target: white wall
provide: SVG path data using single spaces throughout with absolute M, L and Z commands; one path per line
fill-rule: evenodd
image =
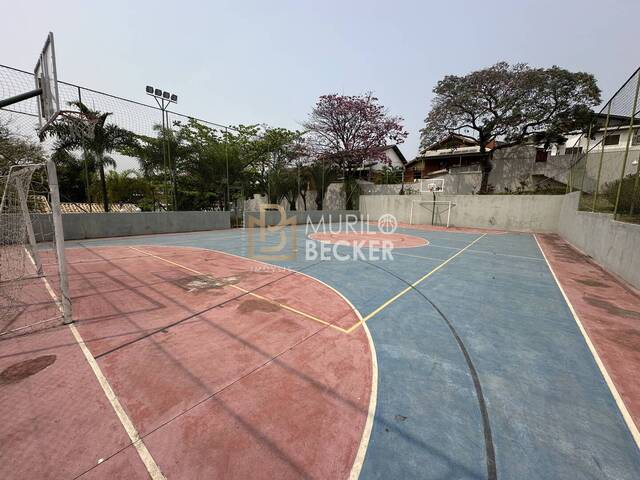
M 553 195 L 444 195 L 438 194 L 436 198 L 438 202 L 451 202 L 450 226 L 488 228 L 518 231 L 547 232 L 556 232 L 563 196 Z M 393 214 L 399 222 L 410 223 L 431 224 L 433 194 L 424 195 L 369 195 L 360 197 L 360 210 L 363 215 L 368 215 L 371 220 L 376 220 L 382 215 L 388 213 Z M 435 207 L 438 224 L 446 224 L 448 204 L 437 203 Z

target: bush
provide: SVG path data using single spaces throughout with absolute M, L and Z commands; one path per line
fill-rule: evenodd
M 618 207 L 618 211 L 629 211 L 633 203 L 635 210 L 640 209 L 640 186 L 634 193 L 634 187 L 636 179 L 636 174 L 630 174 L 623 178 Z M 602 190 L 603 194 L 612 205 L 615 205 L 618 187 L 620 180 L 604 183 Z

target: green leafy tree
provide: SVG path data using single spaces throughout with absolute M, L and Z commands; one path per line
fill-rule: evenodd
M 11 124 L 9 121 L 0 122 L 0 171 L 6 173 L 10 166 L 28 163 L 39 163 L 45 161 L 44 153 L 40 145 L 12 131 Z
M 70 102 L 70 105 L 74 106 L 94 123 L 92 137 L 84 137 L 78 134 L 75 122 L 67 118 L 62 118 L 49 126 L 44 135 L 56 138 L 54 148 L 56 152 L 84 151 L 86 155 L 92 159 L 93 164 L 98 169 L 101 196 L 105 212 L 109 212 L 109 203 L 106 180 L 105 169 L 116 166 L 116 162 L 110 154 L 119 150 L 133 142 L 134 135 L 129 131 L 107 121 L 111 113 L 91 110 L 81 102 Z
M 438 82 L 433 91 L 435 95 L 430 112 L 425 120 L 425 126 L 421 131 L 421 147 L 426 148 L 451 132 L 460 131 L 472 131 L 477 139 L 482 153 L 487 152 L 487 147 L 496 140 L 502 141 L 495 148 L 504 148 L 522 143 L 530 137 L 536 142 L 548 143 L 560 139 L 562 135 L 574 130 L 585 128 L 591 120 L 592 108 L 600 103 L 600 91 L 592 74 L 581 72 L 571 72 L 556 66 L 549 68 L 533 68 L 523 63 L 511 65 L 505 62 L 499 62 L 493 66 L 461 76 L 448 75 Z M 481 161 L 482 173 L 481 192 L 487 192 L 489 174 L 492 168 L 489 155 L 484 155 Z

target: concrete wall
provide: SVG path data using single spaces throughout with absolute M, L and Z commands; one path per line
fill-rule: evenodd
M 173 233 L 222 229 L 230 229 L 230 212 L 210 212 L 192 211 L 190 212 L 175 212 L 153 213 L 149 212 L 131 213 L 102 213 L 68 214 L 62 216 L 65 239 L 70 240 L 167 233 Z M 38 239 L 46 241 L 50 240 L 52 231 L 50 214 L 35 214 L 33 218 L 35 234 Z
M 342 182 L 334 182 L 329 185 L 323 199 L 323 208 L 326 210 L 343 210 L 346 204 L 346 200 Z M 246 211 L 258 211 L 259 205 L 269 203 L 268 199 L 266 195 L 254 194 L 254 197 L 245 201 L 244 207 Z M 306 206 L 308 210 L 316 208 L 316 190 L 309 190 L 306 195 Z M 305 205 L 301 195 L 296 200 L 296 206 L 297 210 L 304 211 Z M 279 203 L 285 209 L 289 210 L 289 203 L 285 198 Z
M 437 194 L 437 202 L 451 201 L 453 205 L 451 209 L 450 226 L 457 226 L 502 229 L 517 231 L 556 232 L 563 196 L 545 195 L 443 195 Z M 371 220 L 376 220 L 385 213 L 392 213 L 399 222 L 430 224 L 433 206 L 431 193 L 424 195 L 370 195 L 360 197 L 360 211 L 363 216 L 368 215 Z M 446 224 L 448 205 L 440 203 L 435 206 L 437 224 Z
M 287 218 L 294 220 L 295 224 L 305 224 L 309 221 L 312 223 L 319 223 L 322 219 L 326 223 L 333 223 L 347 220 L 347 214 L 351 220 L 360 218 L 360 212 L 355 210 L 333 210 L 315 211 L 311 210 L 309 211 L 287 211 Z M 279 211 L 267 211 L 265 214 L 265 225 L 269 226 L 278 224 L 281 220 Z M 256 212 L 245 212 L 246 226 L 250 226 L 250 218 L 259 221 L 259 214 Z
M 611 214 L 585 212 L 578 211 L 580 192 L 575 192 L 564 196 L 560 213 L 558 233 L 569 242 L 577 248 L 594 259 L 597 263 L 625 280 L 635 287 L 640 289 L 640 225 L 614 221 Z

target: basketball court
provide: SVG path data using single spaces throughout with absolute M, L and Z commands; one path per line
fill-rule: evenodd
M 347 478 L 403 478 L 554 478 L 585 477 L 638 478 L 640 467 L 636 429 L 640 406 L 621 399 L 638 397 L 632 375 L 639 359 L 625 345 L 639 313 L 629 309 L 638 296 L 630 291 L 605 301 L 599 299 L 601 285 L 618 286 L 614 280 L 556 237 L 525 234 L 461 232 L 400 227 L 397 233 L 425 240 L 422 245 L 394 250 L 392 261 L 307 261 L 301 248 L 293 260 L 265 263 L 246 258 L 248 229 L 66 243 L 73 323 L 1 340 L 3 478 Z M 295 229 L 298 246 L 309 239 L 303 225 Z M 609 317 L 606 328 L 598 322 L 603 308 Z M 44 268 L 51 268 L 51 253 L 44 252 Z M 581 299 L 581 285 L 592 290 Z

